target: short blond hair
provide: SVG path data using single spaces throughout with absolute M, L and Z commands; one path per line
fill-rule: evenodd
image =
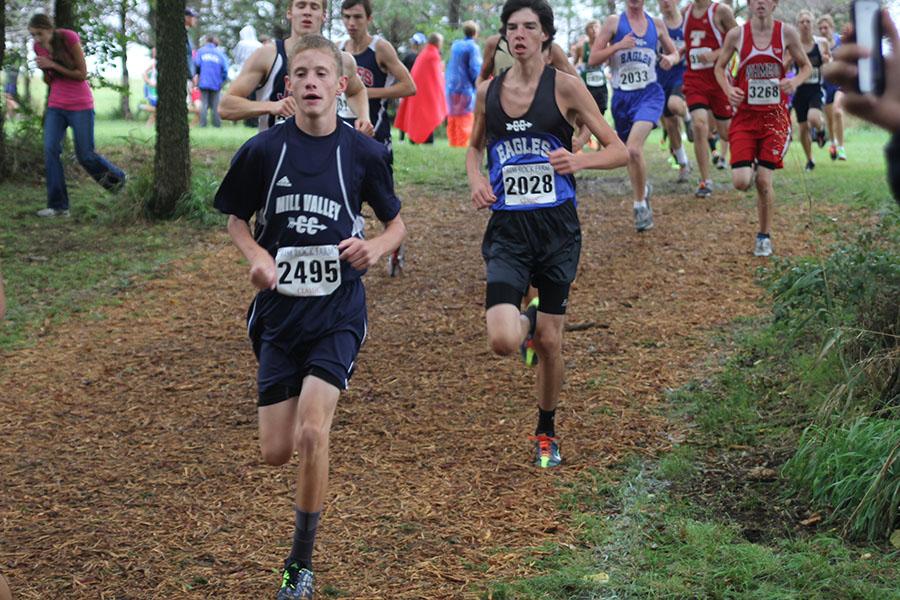
M 814 14 L 810 10 L 806 9 L 801 9 L 796 16 L 796 22 L 800 23 L 799 22 L 801 18 L 805 16 L 809 17 L 812 22 L 816 22 Z
M 336 73 L 338 77 L 343 76 L 343 62 L 341 52 L 335 44 L 320 34 L 308 34 L 301 37 L 293 46 L 290 50 L 288 58 L 288 68 L 289 74 L 296 55 L 309 50 L 318 50 L 332 54 L 335 61 L 336 69 Z
M 833 30 L 835 27 L 835 23 L 833 17 L 829 14 L 824 14 L 820 16 L 816 22 L 817 26 L 823 22 L 827 22 Z
M 590 20 L 585 26 L 585 33 L 588 33 L 592 27 L 596 25 L 599 26 L 600 24 L 598 20 Z
M 471 20 L 466 20 L 462 25 L 463 32 L 465 36 L 470 38 L 476 36 L 479 31 L 479 27 L 477 23 Z

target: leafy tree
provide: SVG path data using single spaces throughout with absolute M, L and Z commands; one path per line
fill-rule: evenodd
M 175 213 L 178 203 L 189 191 L 191 174 L 189 133 L 185 95 L 188 74 L 186 51 L 187 40 L 183 16 L 185 0 L 158 0 L 157 33 L 158 104 L 157 108 L 155 157 L 154 164 L 154 194 L 148 205 L 150 213 L 159 218 L 169 218 Z

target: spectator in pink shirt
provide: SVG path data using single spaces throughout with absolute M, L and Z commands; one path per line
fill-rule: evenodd
M 69 202 L 61 156 L 61 146 L 67 127 L 72 127 L 77 159 L 89 174 L 106 189 L 114 192 L 121 189 L 125 181 L 125 172 L 94 151 L 94 108 L 92 92 L 87 80 L 87 70 L 84 53 L 77 33 L 66 29 L 56 29 L 48 15 L 36 14 L 29 20 L 28 29 L 34 40 L 33 46 L 38 67 L 42 69 L 45 81 L 49 87 L 48 106 L 44 121 L 44 151 L 48 198 L 48 207 L 37 212 L 41 217 L 69 216 Z

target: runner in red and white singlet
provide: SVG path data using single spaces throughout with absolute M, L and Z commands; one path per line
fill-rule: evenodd
M 790 140 L 790 120 L 785 101 L 811 74 L 811 65 L 803 49 L 798 31 L 792 26 L 773 19 L 772 15 L 778 0 L 749 0 L 751 19 L 743 27 L 734 29 L 727 34 L 714 70 L 716 79 L 736 110 L 730 129 L 732 175 L 734 187 L 745 191 L 752 185 L 753 169 L 755 163 L 759 226 L 754 253 L 758 256 L 769 256 L 772 252 L 770 233 L 774 198 L 773 171 L 781 168 Z M 736 80 L 732 83 L 725 69 L 734 51 L 739 51 L 739 62 Z M 788 53 L 798 68 L 798 74 L 791 79 L 785 78 L 785 64 Z
M 712 183 L 710 175 L 710 151 L 707 145 L 699 142 L 707 140 L 710 126 L 708 115 L 710 111 L 717 121 L 720 136 L 724 142 L 728 140 L 729 122 L 733 113 L 727 98 L 715 78 L 713 68 L 721 52 L 721 47 L 726 33 L 737 26 L 730 6 L 709 0 L 697 0 L 684 10 L 685 57 L 687 61 L 687 69 L 684 75 L 683 89 L 693 125 L 694 148 L 701 177 L 695 196 L 706 197 L 712 193 Z

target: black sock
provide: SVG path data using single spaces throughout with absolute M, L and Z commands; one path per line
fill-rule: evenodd
M 292 547 L 288 562 L 296 562 L 302 568 L 311 569 L 312 565 L 311 560 L 318 522 L 321 512 L 308 513 L 295 508 L 295 528 Z
M 757 239 L 765 239 L 770 238 L 770 234 L 766 233 L 758 232 L 757 235 Z
M 536 435 L 544 434 L 550 437 L 555 437 L 555 428 L 554 419 L 556 410 L 546 411 L 539 407 L 539 419 L 535 434 Z

